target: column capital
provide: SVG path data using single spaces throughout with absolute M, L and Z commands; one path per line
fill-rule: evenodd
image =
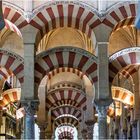
M 108 106 L 96 106 L 97 112 L 98 112 L 98 116 L 102 118 L 106 118 L 107 114 L 107 112 Z
M 26 114 L 31 115 L 35 114 L 38 109 L 39 101 L 37 100 L 22 100 L 21 103 L 22 106 L 24 107 Z
M 91 126 L 95 124 L 96 122 L 96 120 L 92 119 L 94 120 L 86 120 L 85 123 L 86 125 Z

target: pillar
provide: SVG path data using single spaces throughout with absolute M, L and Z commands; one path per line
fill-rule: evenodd
M 34 101 L 27 101 L 23 102 L 22 100 L 22 106 L 24 106 L 25 113 L 24 120 L 24 139 L 35 139 L 35 132 L 34 132 L 35 130 L 34 125 L 35 121 L 35 117 L 34 116 L 36 112 L 38 104 L 38 102 Z
M 22 96 L 23 101 L 25 99 L 33 99 L 34 97 L 34 60 L 35 56 L 33 55 L 35 55 L 34 44 L 32 43 L 24 43 L 24 84 L 23 91 L 24 89 L 24 94 L 21 94 Z
M 91 97 L 87 95 L 86 105 L 87 105 L 86 113 L 85 118 L 85 122 L 87 129 L 87 138 L 89 139 L 93 139 L 93 129 L 95 121 L 94 112 L 93 101 L 93 97 Z
M 83 140 L 86 140 L 87 138 L 87 130 L 85 129 L 84 128 L 81 132 Z
M 45 135 L 47 126 L 47 123 L 43 122 L 45 123 L 39 124 L 38 125 L 40 129 L 40 139 L 45 139 Z
M 137 123 L 135 119 L 134 121 L 134 109 L 131 109 L 130 112 L 130 117 L 131 131 L 132 135 L 131 138 L 133 139 L 137 139 Z
M 87 138 L 89 139 L 93 139 L 93 130 L 95 121 L 91 120 L 89 120 L 85 122 L 87 126 Z
M 132 131 L 132 139 L 137 139 L 137 123 L 138 122 L 134 121 L 132 123 L 131 121 Z
M 97 108 L 98 115 L 98 119 L 99 133 L 99 139 L 107 139 L 107 128 L 108 130 L 107 123 L 107 107 L 105 106 L 99 106 L 95 107 Z
M 108 130 L 107 123 L 107 112 L 108 106 L 112 103 L 111 88 L 110 86 L 109 88 L 109 76 L 108 63 L 109 65 L 108 58 L 108 46 L 107 42 L 99 42 L 98 45 L 96 54 L 97 52 L 98 56 L 98 67 L 97 65 L 98 71 L 98 84 L 96 88 L 98 88 L 98 92 L 96 94 L 95 92 L 95 97 L 94 101 L 96 108 L 96 109 L 98 113 L 98 124 L 99 128 L 98 131 L 99 135 L 99 139 L 107 139 L 107 128 Z
M 115 139 L 119 139 L 119 135 L 120 121 L 120 117 L 119 116 L 115 116 L 115 120 L 114 133 L 114 137 Z

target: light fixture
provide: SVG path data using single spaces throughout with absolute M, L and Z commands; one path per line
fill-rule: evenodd
M 98 113 L 96 113 L 95 116 L 98 117 Z

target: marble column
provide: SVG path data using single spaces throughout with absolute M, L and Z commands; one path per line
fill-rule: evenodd
M 84 128 L 81 132 L 83 140 L 86 140 L 87 138 L 87 130 L 85 129 Z
M 137 139 L 140 139 L 140 120 L 137 120 Z
M 23 93 L 25 94 L 21 94 L 21 98 L 22 100 L 29 99 L 29 100 L 34 99 L 35 95 L 34 84 L 34 63 L 35 55 L 34 57 L 35 53 L 34 44 L 32 43 L 24 43 L 24 78 Z M 37 97 L 36 99 L 38 99 Z
M 34 133 L 35 129 L 34 126 L 35 122 L 35 118 L 34 116 L 37 109 L 38 103 L 39 102 L 33 101 L 26 101 L 23 103 L 22 101 L 22 107 L 23 105 L 25 110 L 24 125 L 24 139 L 35 139 L 35 131 Z
M 99 139 L 107 139 L 107 128 L 108 130 L 107 125 L 107 111 L 108 107 L 106 106 L 96 106 L 96 107 L 98 114 L 98 122 L 99 130 L 98 128 L 99 135 Z
M 87 126 L 87 138 L 89 139 L 93 139 L 93 130 L 95 121 L 93 120 L 88 120 L 85 122 Z
M 136 110 L 132 109 L 130 111 L 130 119 L 131 127 L 132 135 L 132 139 L 137 139 L 137 121 L 135 119 L 135 111 Z
M 131 121 L 132 131 L 132 139 L 137 139 L 137 123 L 138 122 L 134 121 L 132 123 Z
M 116 115 L 115 120 L 114 133 L 114 137 L 115 139 L 119 139 L 119 134 L 120 122 L 120 118 L 121 117 L 117 116 Z

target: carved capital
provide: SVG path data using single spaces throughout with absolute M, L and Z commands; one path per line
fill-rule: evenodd
M 96 106 L 96 107 L 98 114 L 98 118 L 106 118 L 107 116 L 107 112 L 108 106 Z
M 88 120 L 84 122 L 86 123 L 85 124 L 88 126 L 93 126 L 96 122 L 96 120 Z
M 37 100 L 28 100 L 26 101 L 22 101 L 21 103 L 25 110 L 26 115 L 30 115 L 31 116 L 35 114 L 38 109 L 39 101 Z

